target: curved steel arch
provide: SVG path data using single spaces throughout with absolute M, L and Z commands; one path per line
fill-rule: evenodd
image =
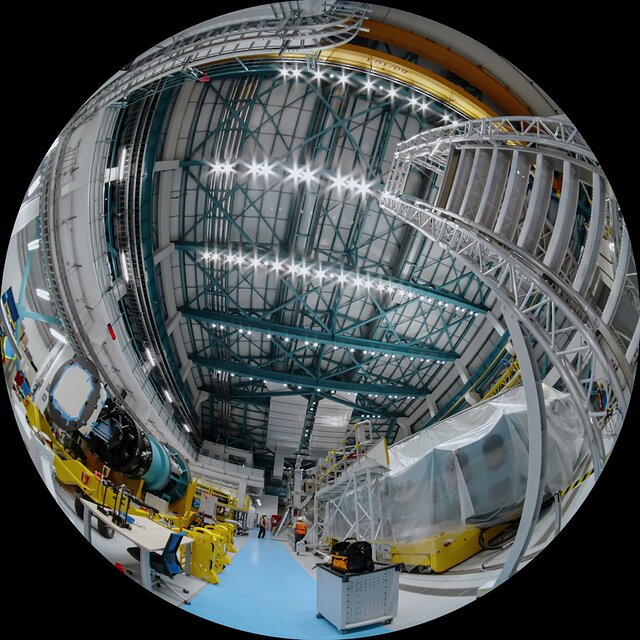
M 534 259 L 518 247 L 485 230 L 477 230 L 474 224 L 448 211 L 423 203 L 419 206 L 385 193 L 381 199 L 381 206 L 402 219 L 451 252 L 491 287 L 495 295 L 510 309 L 516 313 L 520 321 L 539 342 L 554 365 L 562 375 L 575 400 L 579 402 L 584 430 L 589 443 L 597 478 L 604 464 L 604 452 L 599 428 L 609 416 L 609 411 L 596 411 L 590 407 L 592 390 L 600 383 L 606 386 L 607 410 L 618 405 L 623 415 L 626 413 L 627 399 L 617 372 L 612 366 L 597 337 L 600 333 L 610 352 L 615 355 L 627 389 L 630 390 L 633 382 L 630 370 L 612 334 L 590 307 L 543 266 L 534 265 Z M 603 379 L 595 374 L 598 364 L 607 376 Z M 569 343 L 566 333 L 578 341 L 575 345 Z

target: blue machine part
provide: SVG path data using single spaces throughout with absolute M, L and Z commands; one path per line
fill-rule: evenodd
M 170 503 L 179 499 L 184 495 L 191 480 L 190 472 L 187 464 L 183 457 L 175 448 L 168 444 L 164 445 L 179 468 L 181 472 L 179 475 L 172 471 L 169 481 L 163 492 L 164 498 Z
M 143 477 L 145 488 L 150 491 L 157 491 L 165 487 L 170 477 L 171 471 L 171 467 L 169 455 L 166 449 L 151 435 L 147 432 L 146 436 L 151 444 L 152 452 L 152 459 L 150 468 Z
M 91 437 L 96 437 L 103 441 L 106 444 L 115 436 L 116 430 L 110 422 L 100 421 L 94 423 L 93 428 L 91 432 Z
M 56 383 L 50 392 L 50 402 L 60 416 L 67 420 L 68 424 L 78 421 L 85 413 L 87 404 L 95 390 L 92 374 L 79 364 L 75 363 L 61 369 L 60 375 Z M 56 393 L 59 386 L 65 382 L 63 374 L 76 368 L 86 374 L 86 380 L 90 387 L 84 400 L 77 398 L 77 405 L 78 409 L 75 413 L 75 415 L 71 415 L 65 411 L 56 399 Z

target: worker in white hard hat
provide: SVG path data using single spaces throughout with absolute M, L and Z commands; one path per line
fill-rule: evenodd
M 294 531 L 295 541 L 295 545 L 305 537 L 307 532 L 307 526 L 304 517 L 299 516 L 296 521 Z

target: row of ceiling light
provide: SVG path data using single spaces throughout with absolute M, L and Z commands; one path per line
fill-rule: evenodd
M 371 97 L 372 94 L 381 96 L 393 102 L 397 100 L 404 102 L 406 107 L 410 107 L 417 111 L 425 112 L 430 110 L 436 115 L 440 115 L 444 123 L 458 124 L 457 116 L 447 114 L 435 109 L 433 100 L 428 94 L 416 91 L 414 87 L 410 90 L 405 86 L 371 74 L 350 73 L 343 69 L 336 69 L 328 67 L 311 70 L 299 65 L 284 65 L 280 70 L 280 75 L 284 78 L 321 82 L 330 82 L 337 86 L 352 86 Z
M 313 184 L 320 184 L 324 177 L 326 181 L 326 186 L 329 191 L 334 190 L 341 196 L 344 192 L 348 192 L 352 195 L 368 196 L 379 195 L 375 181 L 371 181 L 361 175 L 342 175 L 340 171 L 332 172 L 320 167 L 312 167 L 306 164 L 300 165 L 294 163 L 291 167 L 278 162 L 270 163 L 266 159 L 259 161 L 255 159 L 248 161 L 237 159 L 236 160 L 212 161 L 206 163 L 210 168 L 210 174 L 221 175 L 227 175 L 236 174 L 241 177 L 255 179 L 261 177 L 268 181 L 271 177 L 277 182 L 292 181 L 296 186 L 303 182 L 308 188 Z
M 358 274 L 346 273 L 342 270 L 338 272 L 325 268 L 320 264 L 307 264 L 303 261 L 297 264 L 294 260 L 281 260 L 277 257 L 265 256 L 258 257 L 256 253 L 252 256 L 218 250 L 206 250 L 201 253 L 202 259 L 208 264 L 213 263 L 217 266 L 224 264 L 240 267 L 247 267 L 272 271 L 278 274 L 297 276 L 316 280 L 320 283 L 327 281 L 342 285 L 348 285 L 360 289 L 393 295 L 405 296 L 410 300 L 414 299 L 423 302 L 431 303 L 436 302 L 437 306 L 476 317 L 478 313 L 463 306 L 448 302 L 425 295 L 416 293 L 409 288 L 399 284 L 386 281 L 382 278 L 364 277 Z
M 406 358 L 410 361 L 418 360 L 421 362 L 440 364 L 445 364 L 446 360 L 426 358 L 416 358 L 415 356 L 401 355 L 398 358 Z M 393 359 L 396 358 L 396 354 L 391 354 L 380 351 L 368 350 L 362 350 L 362 355 L 378 355 Z M 272 334 L 265 334 L 267 340 L 281 338 L 284 343 L 288 343 L 303 340 L 300 338 L 293 338 L 277 336 L 274 337 Z M 342 347 L 334 344 L 331 350 L 335 351 L 342 350 L 350 353 L 354 353 L 361 350 L 350 347 Z M 304 340 L 305 347 L 314 348 L 318 347 L 319 343 L 315 342 L 311 343 L 309 340 Z M 253 331 L 249 330 L 240 329 L 235 330 L 241 335 L 251 336 Z M 211 327 L 218 330 L 224 330 L 226 326 L 212 322 Z M 232 328 L 228 330 L 234 330 Z M 230 374 L 233 376 L 236 374 Z

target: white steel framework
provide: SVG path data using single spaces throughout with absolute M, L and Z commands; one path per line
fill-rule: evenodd
M 602 171 L 596 157 L 574 125 L 565 118 L 560 116 L 547 118 L 519 116 L 521 117 L 503 117 L 475 120 L 468 120 L 422 132 L 400 143 L 396 153 L 398 159 L 402 162 L 410 161 L 414 164 L 419 164 L 441 173 L 446 167 L 451 147 L 469 143 L 483 143 L 494 148 L 508 148 L 512 150 L 543 150 L 547 154 L 560 150 L 570 155 L 574 162 L 602 175 Z M 393 192 L 392 185 L 388 189 Z
M 613 412 L 619 409 L 624 415 L 634 378 L 616 340 L 593 308 L 556 278 L 554 274 L 513 244 L 455 214 L 425 203 L 410 203 L 385 191 L 381 199 L 381 206 L 401 218 L 447 250 L 481 278 L 507 307 L 515 310 L 521 323 L 544 349 L 553 365 L 558 369 L 581 410 L 581 417 L 593 458 L 596 475 L 600 473 L 604 460 L 601 431 Z M 606 395 L 607 403 L 603 409 L 593 405 L 592 394 L 599 389 Z
M 329 452 L 326 458 L 319 462 L 317 470 L 318 487 L 314 496 L 314 523 L 306 537 L 307 545 L 316 552 L 329 553 L 332 539 L 353 537 L 371 542 L 374 559 L 384 561 L 384 515 L 382 503 L 380 482 L 388 470 L 387 466 L 368 454 L 372 449 L 373 443 L 370 420 L 355 424 L 346 435 L 338 449 Z

